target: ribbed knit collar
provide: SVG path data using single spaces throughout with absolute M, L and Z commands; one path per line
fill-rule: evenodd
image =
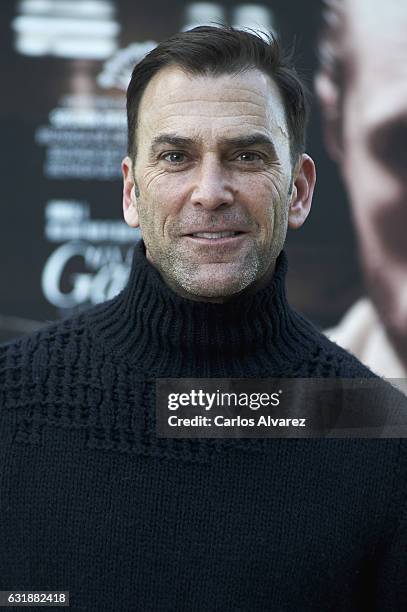
M 286 360 L 298 360 L 298 350 L 308 344 L 306 331 L 303 326 L 303 320 L 288 306 L 285 290 L 285 279 L 287 268 L 287 258 L 283 251 L 278 258 L 274 274 L 268 285 L 254 293 L 240 295 L 225 303 L 215 303 L 196 301 L 181 297 L 166 285 L 158 271 L 146 258 L 144 242 L 136 243 L 129 279 L 125 289 L 115 298 L 99 307 L 93 325 L 97 338 L 102 341 L 105 351 L 131 362 L 138 362 L 144 368 L 164 376 L 197 376 L 197 369 L 201 376 L 245 376 L 258 375 L 259 371 Z

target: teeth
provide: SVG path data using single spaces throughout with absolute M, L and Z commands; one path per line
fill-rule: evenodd
M 237 234 L 237 232 L 231 231 L 226 231 L 222 232 L 202 232 L 191 234 L 196 237 L 197 237 L 213 239 L 233 236 Z

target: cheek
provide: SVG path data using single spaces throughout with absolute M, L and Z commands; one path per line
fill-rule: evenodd
M 256 228 L 257 241 L 264 244 L 268 244 L 272 239 L 275 231 L 276 223 L 276 211 L 271 201 L 262 200 L 257 202 L 250 209 L 250 216 Z
M 149 226 L 158 228 L 162 227 L 168 217 L 176 214 L 180 210 L 185 192 L 185 180 L 183 181 L 180 175 L 167 176 L 167 174 L 154 172 L 147 174 L 140 180 L 140 193 L 139 214 L 144 220 L 144 224 Z
M 184 173 L 166 173 L 163 171 L 154 171 L 144 176 L 141 182 L 142 191 L 147 201 L 152 201 L 170 206 L 184 197 L 187 190 L 188 180 Z
M 261 183 L 258 181 L 253 181 L 247 192 L 253 205 L 252 210 L 252 214 L 257 221 L 264 233 L 271 234 L 279 229 L 287 220 L 288 211 L 287 200 L 287 193 L 284 191 L 285 185 L 278 183 L 274 177 L 266 177 Z

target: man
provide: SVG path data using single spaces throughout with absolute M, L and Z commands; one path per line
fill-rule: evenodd
M 398 482 L 406 476 L 405 447 L 401 440 L 245 439 L 178 439 L 157 437 L 155 414 L 155 380 L 165 378 L 370 377 L 371 373 L 353 357 L 329 341 L 289 307 L 284 290 L 286 259 L 283 250 L 287 227 L 299 228 L 309 212 L 315 180 L 314 163 L 303 151 L 306 116 L 305 88 L 275 42 L 231 28 L 206 26 L 176 35 L 161 43 L 136 66 L 128 91 L 129 149 L 123 164 L 123 207 L 127 223 L 141 228 L 143 240 L 137 244 L 128 285 L 117 298 L 6 347 L 2 352 L 0 568 L 0 589 L 69 590 L 72 609 L 101 611 L 330 610 L 401 610 L 406 600 L 403 551 L 406 525 L 399 517 L 404 488 Z
M 406 150 L 407 88 L 406 68 L 407 54 L 407 4 L 398 0 L 383 2 L 379 0 L 338 0 L 326 2 L 325 25 L 320 44 L 320 67 L 316 80 L 316 87 L 323 110 L 327 145 L 332 157 L 337 161 L 349 193 L 368 296 L 355 304 L 336 328 L 328 332 L 331 338 L 349 350 L 375 371 L 384 376 L 395 378 L 405 378 L 407 374 L 407 241 L 405 237 L 407 218 L 407 181 L 405 172 Z

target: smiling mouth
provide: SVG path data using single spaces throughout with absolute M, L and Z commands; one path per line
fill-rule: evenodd
M 223 231 L 219 232 L 199 232 L 187 235 L 196 238 L 202 238 L 212 240 L 220 239 L 225 238 L 231 238 L 242 234 L 245 232 L 235 231 Z

